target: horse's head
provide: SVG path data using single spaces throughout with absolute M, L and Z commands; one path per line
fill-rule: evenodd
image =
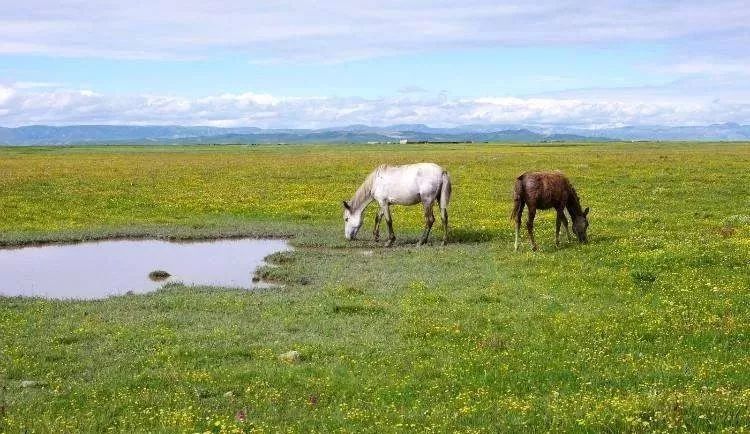
M 347 240 L 352 240 L 356 238 L 357 233 L 362 225 L 362 213 L 352 209 L 350 205 L 345 201 L 343 201 L 344 213 L 343 211 L 344 225 L 344 235 Z
M 589 225 L 587 217 L 590 210 L 588 207 L 581 214 L 576 216 L 573 220 L 573 230 L 577 237 L 580 243 L 588 243 L 587 234 L 587 230 Z

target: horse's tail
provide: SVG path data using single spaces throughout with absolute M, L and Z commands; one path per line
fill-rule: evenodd
M 441 179 L 441 186 L 438 195 L 439 204 L 441 209 L 446 209 L 449 203 L 451 195 L 452 188 L 451 181 L 449 175 L 447 171 L 443 171 Z
M 514 184 L 514 188 L 513 197 L 514 203 L 510 218 L 513 221 L 522 211 L 524 204 L 524 181 L 523 183 L 524 173 L 523 175 L 518 176 Z

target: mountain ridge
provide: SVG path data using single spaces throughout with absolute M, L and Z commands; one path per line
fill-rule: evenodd
M 0 144 L 13 146 L 34 145 L 61 145 L 103 143 L 119 144 L 124 143 L 268 143 L 352 143 L 414 141 L 421 142 L 479 142 L 496 141 L 519 142 L 571 141 L 652 140 L 750 140 L 750 126 L 733 123 L 699 126 L 665 126 L 653 125 L 590 129 L 560 126 L 528 126 L 512 124 L 475 124 L 452 127 L 433 127 L 423 124 L 399 124 L 381 127 L 361 124 L 314 129 L 294 128 L 265 129 L 256 127 L 228 127 L 161 125 L 78 125 L 60 126 L 34 125 L 18 127 L 0 127 Z

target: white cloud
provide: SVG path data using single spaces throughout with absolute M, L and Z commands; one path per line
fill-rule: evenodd
M 249 92 L 194 98 L 154 95 L 110 95 L 84 90 L 58 89 L 25 89 L 15 86 L 0 86 L 0 125 L 9 126 L 36 124 L 161 124 L 276 127 L 324 127 L 354 124 L 385 125 L 403 123 L 424 123 L 437 126 L 449 126 L 465 124 L 492 124 L 561 125 L 582 127 L 651 124 L 676 125 L 699 125 L 724 122 L 750 123 L 750 103 L 734 100 L 697 98 L 690 100 L 670 98 L 670 92 L 663 92 L 657 97 L 650 96 L 642 90 L 627 89 L 629 99 L 615 94 L 596 94 L 592 91 L 571 95 L 542 96 L 526 98 L 506 97 L 452 98 L 444 94 L 407 96 L 374 99 L 333 97 L 280 97 Z
M 64 0 L 27 0 L 4 4 L 0 26 L 3 30 L 0 53 L 33 53 L 57 56 L 85 56 L 123 58 L 179 58 L 210 57 L 216 51 L 244 55 L 255 62 L 307 60 L 326 62 L 407 52 L 503 45 L 598 44 L 617 42 L 680 40 L 705 53 L 716 51 L 714 47 L 735 47 L 726 56 L 739 53 L 747 46 L 750 11 L 745 0 L 734 0 L 666 2 L 607 0 L 598 1 L 560 0 L 497 2 L 490 0 L 443 1 L 421 0 L 407 2 L 392 0 L 374 2 L 367 0 L 330 1 L 292 0 L 268 2 L 237 0 L 212 1 L 208 0 L 153 0 L 148 2 Z M 702 46 L 699 40 L 713 40 L 709 46 Z
M 729 74 L 703 75 L 697 74 L 676 80 L 663 85 L 629 87 L 577 89 L 563 91 L 551 92 L 537 96 L 558 99 L 578 99 L 592 102 L 607 103 L 613 101 L 617 101 L 631 105 L 638 104 L 653 104 L 657 103 L 673 105 L 678 108 L 698 105 L 703 106 L 718 102 L 722 104 L 739 106 L 750 103 L 750 80 L 733 73 Z M 711 123 L 712 119 L 706 119 L 704 123 Z
M 14 88 L 6 86 L 0 85 L 0 108 L 8 104 L 16 92 Z
M 663 68 L 664 71 L 685 75 L 709 75 L 714 76 L 718 75 L 743 76 L 747 79 L 750 74 L 750 64 L 743 62 L 699 60 L 691 60 L 674 64 Z
M 427 90 L 419 86 L 415 85 L 406 85 L 408 86 L 404 86 L 397 90 L 398 93 L 405 94 L 419 94 L 428 92 Z
M 47 88 L 57 88 L 62 87 L 62 84 L 53 82 L 42 82 L 26 81 L 18 82 L 14 83 L 14 87 L 21 89 L 26 89 Z

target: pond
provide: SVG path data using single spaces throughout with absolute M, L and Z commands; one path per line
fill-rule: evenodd
M 262 239 L 225 239 L 208 241 L 175 242 L 156 240 L 113 240 L 73 244 L 35 246 L 11 249 L 0 249 L 0 296 L 30 296 L 57 299 L 97 299 L 128 293 L 143 293 L 157 290 L 166 283 L 179 282 L 189 285 L 205 285 L 248 289 L 259 286 L 251 281 L 255 270 L 263 262 L 263 258 L 272 253 L 291 249 L 286 241 Z

